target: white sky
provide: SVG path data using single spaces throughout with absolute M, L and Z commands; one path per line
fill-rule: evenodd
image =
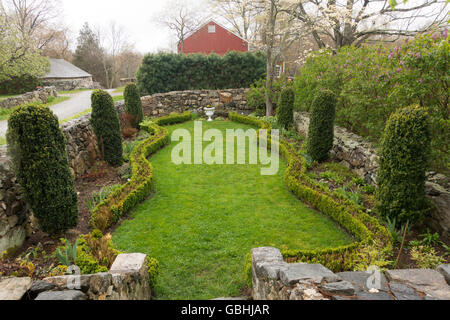
M 166 0 L 60 0 L 63 6 L 63 21 L 71 30 L 75 45 L 79 31 L 85 22 L 88 22 L 91 27 L 98 26 L 105 29 L 111 21 L 115 21 L 124 27 L 126 32 L 130 37 L 129 42 L 135 44 L 137 50 L 142 53 L 155 52 L 159 49 L 167 49 L 171 47 L 171 31 L 157 25 L 154 21 L 154 15 L 163 10 Z M 201 0 L 189 0 L 195 3 Z

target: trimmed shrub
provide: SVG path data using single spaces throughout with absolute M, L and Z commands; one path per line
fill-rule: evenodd
M 125 104 L 126 108 L 126 112 L 132 116 L 131 120 L 131 124 L 134 128 L 139 129 L 139 124 L 143 119 L 143 115 L 142 104 L 139 91 L 135 83 L 130 83 L 125 87 L 124 94 Z
M 122 164 L 122 156 L 123 152 L 122 147 L 122 139 L 118 114 L 114 104 L 113 99 L 106 91 L 100 90 L 95 90 L 92 94 L 91 98 L 92 102 L 92 111 L 90 120 L 97 138 L 99 148 L 103 155 L 105 161 L 113 166 L 118 166 Z
M 151 95 L 157 93 L 164 93 L 172 91 L 178 91 L 208 89 L 211 90 L 235 88 L 246 88 L 256 81 L 264 77 L 266 70 L 266 62 L 265 55 L 261 53 L 241 52 L 229 52 L 223 57 L 213 54 L 209 55 L 197 54 L 182 55 L 169 53 L 149 54 L 144 57 L 143 62 L 136 75 L 137 79 L 137 84 L 141 94 L 146 95 Z
M 35 216 L 39 221 L 40 227 L 43 231 L 51 235 L 59 235 L 76 226 L 78 219 L 77 196 L 69 166 L 66 150 L 66 140 L 59 126 L 58 119 L 49 108 L 41 106 L 25 105 L 14 110 L 9 119 L 7 137 L 9 152 L 12 158 L 14 171 Z
M 391 116 L 387 123 L 382 143 L 382 150 L 380 158 L 380 167 L 378 173 L 378 189 L 376 195 L 378 212 L 384 218 L 396 219 L 397 223 L 404 224 L 409 220 L 411 223 L 418 222 L 427 208 L 425 187 L 426 177 L 426 171 L 429 164 L 430 146 L 430 140 L 429 115 L 425 109 L 417 106 L 413 106 L 399 110 Z
M 311 158 L 315 161 L 321 162 L 327 160 L 329 156 L 329 153 L 333 146 L 336 99 L 335 95 L 330 90 L 320 90 L 317 94 L 313 102 L 311 115 L 310 118 L 310 122 L 307 146 L 307 152 Z
M 293 123 L 294 119 L 293 110 L 294 104 L 295 94 L 292 88 L 288 87 L 282 91 L 279 102 L 277 112 L 277 118 L 278 124 L 287 130 Z

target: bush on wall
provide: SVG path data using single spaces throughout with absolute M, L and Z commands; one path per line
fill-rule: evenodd
M 277 111 L 277 118 L 278 124 L 288 130 L 293 123 L 294 119 L 293 118 L 293 111 L 295 95 L 293 89 L 289 87 L 289 88 L 284 89 L 281 93 Z
M 95 90 L 92 94 L 91 98 L 92 102 L 92 111 L 90 120 L 97 138 L 99 148 L 103 155 L 105 161 L 113 166 L 117 166 L 121 165 L 123 159 L 122 138 L 119 119 L 117 111 L 114 105 L 113 99 L 106 91 L 100 90 Z
M 367 137 L 374 142 L 378 142 L 381 138 L 387 121 L 392 113 L 405 106 L 417 104 L 428 108 L 432 133 L 432 169 L 449 172 L 450 156 L 450 145 L 447 141 L 450 137 L 450 108 L 448 107 L 450 70 L 447 65 L 450 58 L 449 38 L 446 33 L 436 32 L 417 36 L 414 40 L 390 49 L 382 46 L 343 47 L 335 53 L 325 49 L 314 53 L 300 70 L 295 82 L 296 99 L 295 108 L 301 111 L 310 111 L 315 94 L 321 88 L 327 88 L 337 95 L 336 123 L 355 133 Z
M 12 158 L 14 171 L 36 218 L 39 220 L 40 228 L 45 232 L 51 235 L 58 235 L 77 225 L 78 217 L 77 196 L 67 157 L 65 137 L 59 127 L 58 119 L 49 108 L 41 106 L 26 105 L 16 109 L 11 115 L 8 122 L 8 130 L 7 134 L 8 148 Z
M 393 114 L 388 121 L 382 142 L 382 151 L 380 159 L 380 167 L 378 173 L 377 208 L 382 217 L 394 220 L 400 224 L 404 224 L 409 220 L 412 224 L 420 219 L 427 207 L 425 188 L 426 176 L 426 170 L 429 162 L 430 142 L 429 116 L 424 108 L 416 107 L 409 107 L 400 110 Z
M 134 128 L 139 129 L 139 123 L 143 120 L 143 116 L 142 103 L 140 97 L 139 91 L 137 87 L 134 83 L 130 83 L 125 87 L 124 94 L 125 104 L 126 108 L 126 112 L 132 116 L 131 124 Z
M 330 90 L 320 90 L 317 94 L 313 102 L 312 107 L 307 145 L 307 152 L 312 159 L 320 162 L 328 159 L 329 153 L 333 147 L 334 137 L 334 125 L 335 117 L 336 97 Z
M 198 54 L 193 54 L 185 55 L 162 53 L 158 54 L 149 54 L 144 57 L 143 62 L 137 73 L 137 79 L 138 87 L 142 95 L 151 95 L 157 93 L 163 93 L 174 91 L 209 89 L 211 90 L 235 88 L 246 88 L 256 81 L 264 77 L 266 67 L 265 56 L 260 53 L 253 53 L 229 52 L 225 56 L 221 57 L 215 54 L 208 55 Z

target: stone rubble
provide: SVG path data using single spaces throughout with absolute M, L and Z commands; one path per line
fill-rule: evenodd
M 30 300 L 151 300 L 151 290 L 149 282 L 149 277 L 145 254 L 121 254 L 116 259 L 109 272 L 90 275 L 72 276 L 63 276 L 46 278 L 41 281 L 37 281 L 33 282 L 31 278 L 12 278 L 0 279 L 0 300 L 19 300 L 23 299 Z
M 380 285 L 378 289 L 372 288 L 371 273 L 363 272 L 344 272 L 335 274 L 320 264 L 291 264 L 284 262 L 281 253 L 278 249 L 269 247 L 252 249 L 252 263 L 253 299 L 258 300 L 391 300 L 450 300 L 450 287 L 446 282 L 444 276 L 434 270 L 392 270 L 380 275 L 379 280 Z M 444 270 L 448 270 L 449 265 L 438 268 Z

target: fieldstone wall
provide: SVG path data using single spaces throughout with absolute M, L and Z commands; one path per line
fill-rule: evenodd
M 53 86 L 57 88 L 57 90 L 62 91 L 68 91 L 82 89 L 95 89 L 96 87 L 94 84 L 92 77 L 89 77 L 85 78 L 79 78 L 57 79 L 44 79 L 42 83 L 46 86 Z
M 333 158 L 354 171 L 369 184 L 376 185 L 377 179 L 376 175 L 379 167 L 378 163 L 379 159 L 375 149 L 361 137 L 343 128 L 336 126 L 334 144 L 331 154 Z M 450 239 L 450 179 L 441 174 L 434 172 L 428 172 L 428 181 L 426 185 L 428 197 L 437 208 L 428 214 L 426 223 L 435 230 L 441 233 L 444 238 Z M 308 134 L 309 124 L 309 114 L 304 112 L 300 113 L 296 112 L 294 116 L 295 125 L 298 131 L 306 135 Z
M 97 140 L 92 127 L 89 122 L 90 114 L 88 114 L 82 117 L 63 124 L 61 128 L 66 137 L 67 143 L 67 151 L 69 162 L 73 176 L 78 178 L 85 174 L 95 163 L 97 159 L 100 159 L 100 154 L 97 143 Z
M 233 111 L 246 114 L 250 114 L 253 110 L 249 108 L 248 109 L 246 95 L 250 89 L 239 89 L 215 90 L 203 90 L 181 91 L 172 92 L 141 97 L 143 107 L 144 115 L 149 116 L 163 116 L 168 115 L 173 112 L 181 113 L 188 110 L 202 113 L 204 108 L 208 105 L 214 106 L 217 110 L 219 115 L 221 110 L 229 112 Z
M 39 102 L 44 104 L 47 103 L 49 97 L 57 97 L 58 95 L 56 89 L 57 88 L 53 86 L 49 86 L 37 90 L 33 92 L 26 93 L 20 96 L 10 98 L 0 101 L 0 108 L 14 108 L 20 105 L 30 103 Z
M 145 254 L 136 253 L 134 254 L 122 254 L 117 257 L 109 272 L 90 275 L 53 277 L 34 282 L 29 278 L 12 278 L 0 279 L 0 300 L 19 300 L 23 299 L 28 300 L 151 300 L 151 289 L 149 283 L 148 269 Z
M 449 264 L 441 266 L 436 270 L 423 270 L 419 269 L 403 270 L 392 270 L 384 273 L 354 272 L 344 272 L 335 274 L 320 264 L 304 264 L 300 263 L 292 264 L 284 262 L 281 252 L 277 248 L 266 247 L 252 250 L 252 267 L 253 299 L 258 300 L 450 300 Z
M 10 159 L 6 155 L 6 148 L 0 148 L 0 254 L 4 251 L 17 249 L 24 243 L 27 233 L 31 230 L 27 230 L 30 215 L 30 211 L 24 199 L 19 185 L 15 176 L 12 171 Z

